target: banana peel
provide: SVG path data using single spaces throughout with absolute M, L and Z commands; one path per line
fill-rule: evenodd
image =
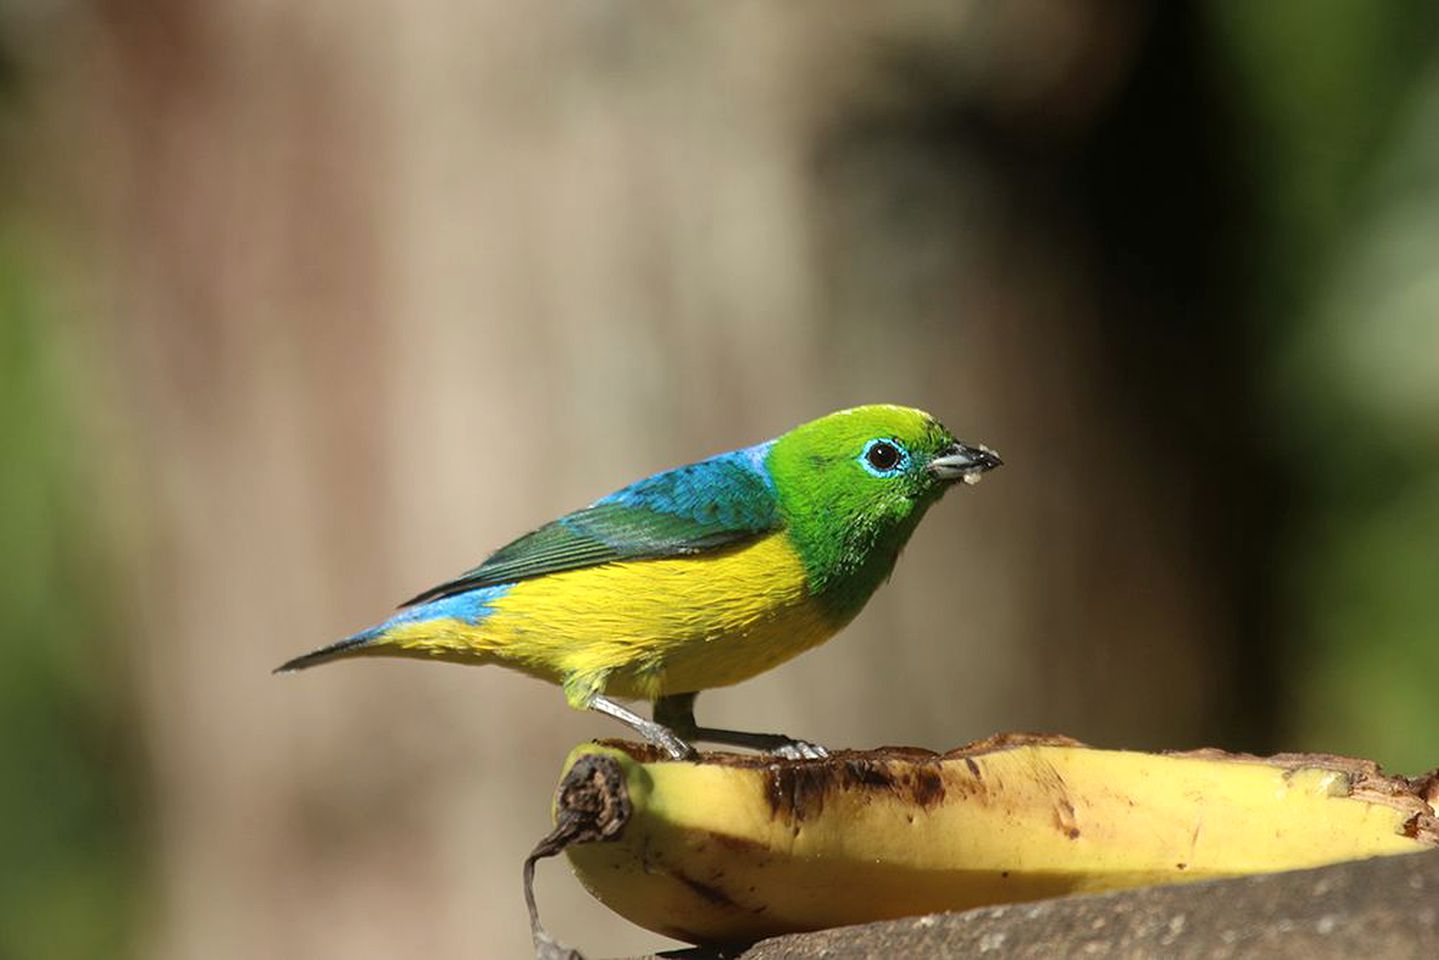
M 1090 748 L 1068 738 L 1005 735 L 940 754 L 907 748 L 841 753 L 816 761 L 711 752 L 694 761 L 669 761 L 648 745 L 610 741 L 580 746 L 569 757 L 554 806 L 556 829 L 525 863 L 528 882 L 537 858 L 564 850 L 579 880 L 601 902 L 641 927 L 693 944 L 744 942 L 779 934 L 1062 895 L 1305 868 L 1347 860 L 1419 851 L 1439 846 L 1439 772 L 1413 779 L 1385 776 L 1373 762 L 1332 756 L 1289 754 L 1266 758 L 1215 751 L 1158 754 Z

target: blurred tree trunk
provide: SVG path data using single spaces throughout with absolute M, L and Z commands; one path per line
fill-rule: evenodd
M 163 900 L 156 955 L 177 957 L 515 955 L 525 947 L 517 864 L 545 823 L 548 792 L 568 745 L 612 728 L 567 711 L 555 691 L 501 672 L 370 662 L 285 679 L 268 676 L 275 663 L 382 617 L 391 603 L 470 564 L 511 536 L 647 472 L 771 435 L 836 407 L 885 399 L 928 407 L 961 436 L 994 444 L 1010 465 L 977 490 L 959 491 L 927 520 L 889 587 L 844 637 L 775 674 L 700 701 L 705 720 L 857 745 L 911 741 L 942 748 L 1001 729 L 1050 729 L 1111 745 L 1267 747 L 1261 733 L 1234 734 L 1238 602 L 1219 550 L 1229 529 L 1208 448 L 1238 401 L 1221 397 L 1192 441 L 1155 425 L 1166 390 L 1190 383 L 1141 373 L 1152 359 L 1210 363 L 1220 323 L 1159 335 L 1176 302 L 1195 312 L 1202 272 L 1145 273 L 1160 293 L 1127 286 L 1128 271 L 1206 255 L 1183 220 L 1115 224 L 1085 202 L 1118 202 L 1147 118 L 1188 107 L 1151 101 L 1107 155 L 1102 140 L 1152 28 L 1142 6 L 1092 3 L 834 5 L 394 3 L 284 5 L 95 2 L 66 56 L 95 65 L 63 90 L 82 135 L 56 175 L 100 223 L 111 293 L 94 327 L 97 354 L 135 426 L 140 505 L 153 536 L 135 567 L 139 670 L 159 785 Z M 547 909 L 616 951 L 651 943 L 557 883 Z

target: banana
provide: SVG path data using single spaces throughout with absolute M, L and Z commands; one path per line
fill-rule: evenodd
M 940 755 L 912 749 L 841 753 L 818 761 L 708 753 L 695 762 L 662 760 L 647 746 L 614 741 L 580 746 L 569 756 L 555 805 L 556 830 L 525 866 L 529 877 L 536 857 L 564 849 L 578 878 L 595 897 L 637 925 L 691 943 L 740 942 L 790 932 L 1059 895 L 1310 867 L 1350 859 L 1418 851 L 1439 845 L 1439 773 L 1413 780 L 1385 776 L 1370 762 L 1320 755 L 1242 756 L 1212 750 L 1167 755 L 1094 749 L 1067 739 L 1011 735 L 983 741 Z

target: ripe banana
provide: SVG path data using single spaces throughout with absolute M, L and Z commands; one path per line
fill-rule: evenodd
M 1264 759 L 1212 751 L 1161 755 L 1089 748 L 1068 739 L 1009 736 L 984 741 L 941 755 L 909 749 L 843 753 L 819 761 L 709 753 L 696 762 L 660 760 L 651 747 L 614 741 L 580 746 L 570 755 L 555 806 L 557 830 L 533 858 L 564 848 L 578 877 L 595 897 L 639 926 L 691 943 L 739 942 L 789 932 L 1066 894 L 1309 867 L 1350 859 L 1417 851 L 1439 845 L 1439 773 L 1413 780 L 1383 776 L 1374 763 L 1328 756 L 1287 755 Z

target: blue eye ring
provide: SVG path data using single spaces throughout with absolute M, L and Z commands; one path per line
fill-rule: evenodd
M 905 472 L 911 463 L 910 455 L 903 445 L 893 438 L 877 438 L 867 442 L 858 459 L 862 467 L 871 475 L 882 478 L 890 478 Z

